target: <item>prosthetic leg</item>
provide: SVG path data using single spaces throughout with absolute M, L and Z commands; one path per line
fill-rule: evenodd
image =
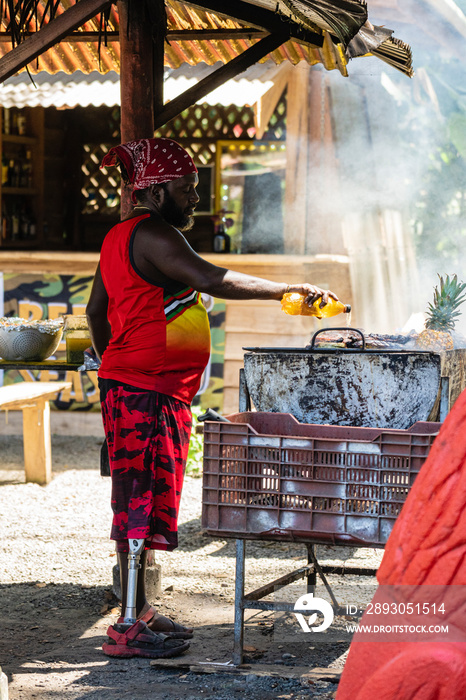
M 137 619 L 136 603 L 137 589 L 138 574 L 140 567 L 140 558 L 144 548 L 145 539 L 128 539 L 129 546 L 128 563 L 128 584 L 126 606 L 124 614 L 124 624 L 134 624 Z
M 128 566 L 128 581 L 126 603 L 123 622 L 110 626 L 107 631 L 108 641 L 101 646 L 105 654 L 122 658 L 130 658 L 136 656 L 148 658 L 165 658 L 177 656 L 189 648 L 189 642 L 178 639 L 173 639 L 164 634 L 158 634 L 149 629 L 145 622 L 137 619 L 137 612 L 136 607 L 138 575 L 140 567 L 140 560 L 144 547 L 145 539 L 129 539 Z

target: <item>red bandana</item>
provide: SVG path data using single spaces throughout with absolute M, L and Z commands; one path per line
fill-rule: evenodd
M 170 139 L 160 138 L 152 138 L 133 141 L 111 148 L 102 161 L 101 168 L 115 165 L 122 162 L 130 181 L 133 186 L 132 193 L 132 200 L 136 190 L 144 189 L 153 184 L 158 184 L 175 180 L 191 173 L 196 173 L 197 169 L 190 155 L 176 142 Z

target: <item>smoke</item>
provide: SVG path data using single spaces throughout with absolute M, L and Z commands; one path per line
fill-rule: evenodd
M 466 72 L 453 44 L 436 51 L 436 40 L 425 35 L 420 17 L 406 36 L 406 23 L 395 32 L 412 45 L 416 76 L 411 79 L 374 58 L 355 59 L 348 66 L 349 78 L 343 79 L 336 71 L 322 72 L 330 105 L 335 156 L 338 166 L 338 181 L 318 190 L 319 219 L 334 218 L 341 222 L 343 233 L 343 251 L 349 255 L 353 295 L 353 311 L 358 324 L 371 332 L 395 332 L 404 328 L 412 316 L 426 311 L 439 275 L 457 273 L 459 280 L 466 280 L 466 93 L 457 87 L 465 84 Z M 326 176 L 320 160 L 314 166 L 309 179 L 318 183 Z M 464 311 L 456 326 L 457 331 L 466 335 L 466 314 Z M 318 151 L 323 145 L 315 138 L 310 147 Z

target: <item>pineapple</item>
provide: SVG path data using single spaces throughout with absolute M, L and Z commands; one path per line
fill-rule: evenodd
M 433 304 L 429 302 L 425 330 L 419 334 L 416 343 L 418 348 L 435 352 L 440 352 L 453 349 L 454 345 L 451 333 L 460 314 L 458 307 L 466 300 L 466 294 L 462 294 L 466 287 L 466 283 L 458 282 L 456 273 L 450 278 L 447 274 L 444 278 L 438 274 L 440 285 L 434 288 Z

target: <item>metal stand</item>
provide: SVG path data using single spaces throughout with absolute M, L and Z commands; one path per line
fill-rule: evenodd
M 246 381 L 245 375 L 244 368 L 239 369 L 239 413 L 251 411 L 251 401 L 249 392 Z
M 302 578 L 307 578 L 308 592 L 314 592 L 318 573 L 330 596 L 336 612 L 341 609 L 325 576 L 323 569 L 317 561 L 314 550 L 314 545 L 306 543 L 308 558 L 308 564 L 257 589 L 245 595 L 245 563 L 246 543 L 245 539 L 236 539 L 236 566 L 235 599 L 234 638 L 233 665 L 241 665 L 243 661 L 244 623 L 244 610 L 248 609 L 293 612 L 295 608 L 293 603 L 265 601 L 260 599 Z

